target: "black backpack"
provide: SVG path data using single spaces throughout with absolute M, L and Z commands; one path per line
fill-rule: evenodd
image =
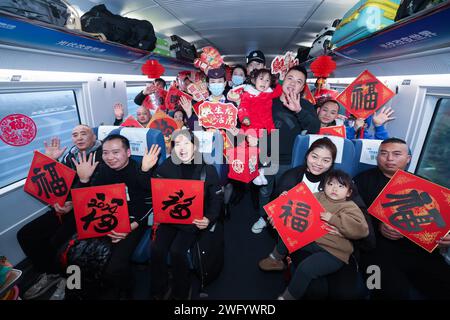
M 81 19 L 82 30 L 91 33 L 103 33 L 109 41 L 117 42 L 129 46 L 148 51 L 154 51 L 156 44 L 156 38 L 153 26 L 149 21 L 127 18 L 113 14 L 107 10 L 106 6 L 102 4 L 94 7 L 82 16 Z
M 0 10 L 1 10 L 20 16 L 30 19 L 35 20 L 62 27 L 64 27 L 71 14 L 71 12 L 65 2 L 60 0 L 0 0 Z

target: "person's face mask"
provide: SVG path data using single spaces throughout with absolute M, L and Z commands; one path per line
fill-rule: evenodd
M 209 89 L 212 95 L 214 96 L 218 96 L 222 95 L 223 92 L 225 88 L 225 83 L 213 83 L 209 84 Z
M 238 86 L 242 84 L 243 84 L 244 80 L 244 77 L 243 76 L 233 75 L 232 77 L 232 81 L 234 85 Z

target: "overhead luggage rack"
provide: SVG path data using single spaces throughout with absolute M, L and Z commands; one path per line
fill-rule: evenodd
M 174 58 L 160 56 L 143 50 L 108 41 L 102 41 L 95 37 L 83 32 L 51 25 L 0 11 L 0 44 L 33 51 L 41 51 L 47 54 L 66 55 L 79 58 L 94 59 L 135 63 L 142 63 L 149 58 L 159 60 L 160 63 L 172 69 L 177 69 L 184 70 L 193 68 L 192 63 L 181 61 Z
M 423 55 L 439 49 L 450 48 L 450 30 L 448 27 L 448 21 L 450 21 L 450 3 L 446 2 L 420 14 L 409 17 L 399 21 L 385 28 L 366 37 L 337 48 L 332 51 L 338 66 L 348 65 L 360 62 L 372 62 L 387 59 L 400 59 L 413 54 Z

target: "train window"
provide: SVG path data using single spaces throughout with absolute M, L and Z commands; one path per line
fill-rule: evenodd
M 450 188 L 450 183 L 448 174 L 450 171 L 450 162 L 447 160 L 450 159 L 450 148 L 448 142 L 450 139 L 450 99 L 439 99 L 436 106 L 433 116 L 418 163 L 416 174 L 417 174 L 438 184 Z
M 35 124 L 37 130 L 34 138 L 29 144 L 26 140 L 20 143 L 27 143 L 22 146 L 14 146 L 14 141 L 5 140 L 5 135 L 0 142 L 0 185 L 1 188 L 16 182 L 26 177 L 33 155 L 33 150 L 38 150 L 44 153 L 44 141 L 50 141 L 52 137 L 56 136 L 60 138 L 62 146 L 72 146 L 71 135 L 72 128 L 80 123 L 75 94 L 74 90 L 66 90 L 64 91 L 46 91 L 32 92 L 0 93 L 0 119 L 3 119 L 12 114 L 21 114 L 31 118 Z
M 131 86 L 127 87 L 127 99 L 128 115 L 132 115 L 136 118 L 136 114 L 137 108 L 140 107 L 136 104 L 134 102 L 135 97 L 142 91 L 145 86 L 146 85 L 141 85 L 143 86 Z

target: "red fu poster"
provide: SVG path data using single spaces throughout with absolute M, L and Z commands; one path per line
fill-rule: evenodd
M 320 213 L 326 211 L 314 196 L 304 182 L 302 182 L 287 192 L 287 195 L 282 195 L 264 207 L 267 214 L 273 218 L 275 228 L 289 251 L 291 253 L 301 248 L 327 234 L 325 222 L 321 220 Z
M 203 219 L 204 191 L 204 182 L 196 180 L 164 179 L 156 178 L 152 178 L 151 183 L 154 217 L 154 223 L 161 223 L 184 224 L 191 224 L 194 219 Z
M 328 127 L 324 127 L 320 129 L 319 134 L 322 135 L 330 135 L 339 137 L 346 138 L 346 131 L 345 126 L 332 126 Z
M 31 166 L 24 186 L 24 190 L 40 200 L 48 204 L 53 205 L 57 203 L 62 206 L 63 206 L 68 195 L 76 173 L 75 171 L 37 151 L 35 151 Z
M 357 118 L 367 118 L 390 100 L 395 94 L 386 86 L 372 74 L 367 70 L 365 70 L 335 99 L 342 104 L 348 112 L 352 114 Z
M 398 170 L 391 179 L 369 208 L 368 212 L 379 220 L 395 229 L 407 238 L 423 248 L 431 253 L 437 246 L 437 241 L 442 237 L 446 236 L 450 230 L 450 190 L 401 170 Z
M 72 191 L 72 196 L 77 230 L 79 239 L 91 238 L 104 236 L 114 231 L 120 233 L 128 233 L 131 231 L 129 217 L 126 192 L 126 184 L 117 184 L 74 189 Z

